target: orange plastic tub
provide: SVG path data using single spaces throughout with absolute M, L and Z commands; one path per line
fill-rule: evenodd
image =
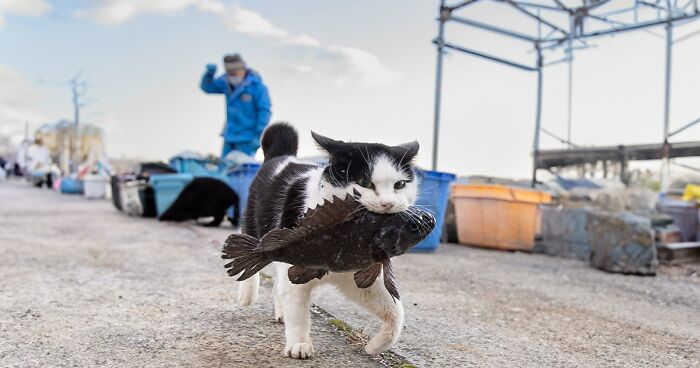
M 551 196 L 544 192 L 498 185 L 453 185 L 451 195 L 454 203 L 458 238 L 459 244 L 474 245 L 484 247 L 508 250 L 518 250 L 531 251 L 534 245 L 535 237 L 540 228 L 540 206 L 551 202 Z

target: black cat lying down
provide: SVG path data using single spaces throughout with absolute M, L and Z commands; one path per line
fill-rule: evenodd
M 218 179 L 209 177 L 195 177 L 183 190 L 175 201 L 158 219 L 162 221 L 180 221 L 195 220 L 207 217 L 213 217 L 213 220 L 204 226 L 219 226 L 225 217 L 228 208 L 234 205 L 234 217 L 230 219 L 234 226 L 238 226 L 240 221 L 239 201 L 239 197 L 228 184 Z

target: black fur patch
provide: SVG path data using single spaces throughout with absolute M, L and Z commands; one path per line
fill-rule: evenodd
M 272 229 L 283 227 L 293 228 L 297 220 L 303 215 L 305 200 L 305 187 L 308 179 L 302 178 L 302 174 L 318 166 L 310 164 L 289 163 L 278 175 L 274 175 L 279 165 L 292 156 L 280 156 L 265 162 L 259 171 L 250 188 L 248 201 L 244 217 L 244 233 L 260 238 Z
M 270 125 L 266 128 L 261 139 L 261 145 L 264 155 L 264 160 L 267 161 L 273 158 L 283 156 L 296 156 L 298 148 L 298 135 L 295 129 L 290 125 L 283 122 Z
M 329 153 L 330 161 L 323 174 L 324 179 L 337 186 L 346 186 L 361 179 L 370 179 L 375 158 L 379 155 L 383 155 L 391 160 L 396 168 L 404 172 L 410 180 L 414 180 L 414 173 L 412 165 L 419 148 L 418 142 L 412 142 L 397 146 L 389 146 L 377 143 L 358 143 L 338 141 L 313 133 L 312 134 L 319 147 Z
M 226 214 L 226 210 L 232 206 L 238 207 L 239 203 L 239 198 L 229 185 L 218 179 L 206 177 L 196 177 L 184 188 L 170 207 L 158 218 L 163 221 L 179 221 L 194 220 L 205 217 L 214 217 L 214 220 L 207 226 L 218 226 L 222 221 Z

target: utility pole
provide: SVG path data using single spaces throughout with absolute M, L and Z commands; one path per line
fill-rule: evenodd
M 533 166 L 531 187 L 535 188 L 537 183 L 537 173 L 540 143 L 541 119 L 542 106 L 543 72 L 543 57 L 540 43 L 535 43 L 535 48 L 537 55 L 536 63 L 537 65 L 537 81 L 536 104 L 536 113 L 535 132 L 533 146 Z
M 74 171 L 78 168 L 81 158 L 81 146 L 80 123 L 80 108 L 86 105 L 81 101 L 81 97 L 84 93 L 86 85 L 85 81 L 81 80 L 82 68 L 76 74 L 69 82 L 72 94 L 72 101 L 74 113 L 74 126 L 75 148 L 75 152 L 71 155 L 71 170 Z
M 573 14 L 569 16 L 569 21 L 570 25 L 568 39 L 568 45 L 566 50 L 567 54 L 568 68 L 568 97 L 567 120 L 567 141 L 572 142 L 572 108 L 573 86 L 573 44 L 576 31 L 576 16 Z M 568 145 L 569 149 L 571 149 L 572 145 Z
M 437 46 L 436 79 L 436 83 L 434 107 L 434 122 L 433 135 L 432 170 L 437 170 L 438 163 L 439 141 L 440 112 L 441 106 L 441 92 L 442 76 L 444 49 L 444 32 L 446 17 L 450 15 L 450 10 L 445 5 L 445 0 L 440 0 L 439 17 L 438 36 L 435 42 Z
M 670 169 L 669 165 L 670 145 L 668 141 L 669 137 L 669 128 L 670 108 L 671 102 L 670 98 L 671 92 L 672 64 L 673 26 L 672 22 L 669 21 L 666 26 L 666 37 L 665 80 L 664 97 L 663 136 L 664 140 L 663 145 L 663 152 L 661 174 L 661 188 L 662 192 L 667 191 L 670 185 Z M 669 13 L 669 19 L 671 16 Z

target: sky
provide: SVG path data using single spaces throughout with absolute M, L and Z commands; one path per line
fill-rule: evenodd
M 394 144 L 416 140 L 422 145 L 417 164 L 428 168 L 431 158 L 436 55 L 434 44 L 438 1 L 402 0 L 336 2 L 317 0 L 282 1 L 172 0 L 0 0 L 0 134 L 21 135 L 25 121 L 34 129 L 45 123 L 73 117 L 67 81 L 80 70 L 87 84 L 81 120 L 104 128 L 107 153 L 112 157 L 164 159 L 184 150 L 218 154 L 221 143 L 219 135 L 225 120 L 224 97 L 204 94 L 198 84 L 207 63 L 219 63 L 225 53 L 240 52 L 250 67 L 258 71 L 269 88 L 273 106 L 273 121 L 289 121 L 301 132 L 301 157 L 318 154 L 309 134 L 311 130 L 336 139 Z M 530 176 L 535 114 L 535 74 L 449 51 L 445 57 L 439 169 L 464 175 L 489 175 L 521 178 Z M 574 66 L 573 141 L 580 145 L 611 145 L 661 141 L 663 120 L 664 39 L 646 32 L 634 32 L 614 37 L 595 38 L 590 48 L 576 52 Z M 674 45 L 671 116 L 672 130 L 700 116 L 700 36 Z M 566 136 L 567 69 L 565 63 L 545 68 L 542 127 L 561 136 Z M 530 45 L 478 32 L 453 23 L 446 25 L 447 40 L 531 64 L 535 60 Z M 464 12 L 473 19 L 498 21 L 535 31 L 520 16 L 486 4 Z M 692 128 L 678 136 L 677 141 L 700 140 L 700 128 Z M 562 148 L 562 143 L 543 135 L 542 148 Z M 700 22 L 680 27 L 676 37 L 700 29 Z M 559 56 L 546 54 L 545 61 Z M 663 35 L 662 27 L 652 31 Z

